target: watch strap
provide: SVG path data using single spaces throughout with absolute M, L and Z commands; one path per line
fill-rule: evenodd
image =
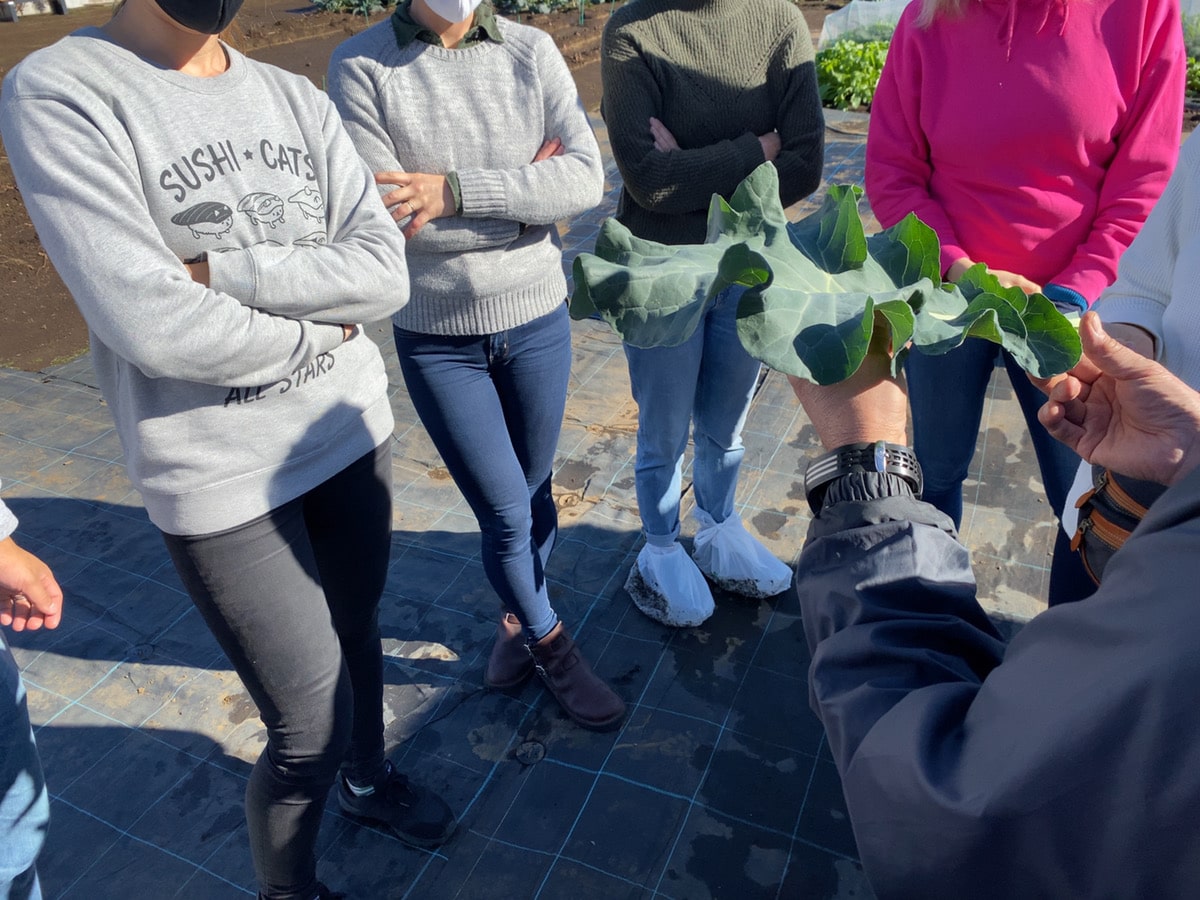
M 914 497 L 921 498 L 923 483 L 923 476 L 915 454 L 910 448 L 884 441 L 848 443 L 809 462 L 804 482 L 807 501 L 814 515 L 819 514 L 827 491 L 832 482 L 846 475 L 867 472 L 895 475 L 903 479 L 912 487 Z

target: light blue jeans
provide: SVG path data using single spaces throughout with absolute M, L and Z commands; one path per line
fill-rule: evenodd
M 678 537 L 683 454 L 692 425 L 695 450 L 693 481 L 698 506 L 719 523 L 733 514 L 738 473 L 744 450 L 741 435 L 761 366 L 742 346 L 736 331 L 736 308 L 744 289 L 737 285 L 721 291 L 689 340 L 677 347 L 641 349 L 625 344 L 633 396 L 639 407 L 635 483 L 642 524 L 648 543 L 666 547 Z
M 35 866 L 37 856 L 44 842 L 49 816 L 48 798 L 28 716 L 25 691 L 15 662 L 4 637 L 0 635 L 0 797 L 0 900 L 39 900 L 42 896 Z

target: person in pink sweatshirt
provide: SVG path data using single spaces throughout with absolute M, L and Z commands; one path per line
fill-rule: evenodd
M 939 234 L 945 279 L 955 281 L 975 263 L 985 263 L 1005 284 L 1044 294 L 1063 310 L 1083 312 L 1115 278 L 1119 256 L 1134 238 L 1170 176 L 1179 152 L 1186 63 L 1178 2 L 1165 0 L 921 0 L 910 4 L 899 21 L 873 101 L 866 153 L 866 193 L 881 226 L 891 227 L 912 211 Z M 925 473 L 925 498 L 961 525 L 962 489 L 975 448 L 987 386 L 997 359 L 996 344 L 971 338 L 951 353 L 937 357 L 911 354 L 906 367 L 914 425 L 914 446 Z M 1030 430 L 1048 500 L 1058 516 L 1080 460 L 1051 438 L 1035 416 L 1044 399 L 1009 354 L 1000 352 Z M 1056 553 L 1049 591 L 1051 603 L 1080 598 L 1092 588 L 1072 554 Z

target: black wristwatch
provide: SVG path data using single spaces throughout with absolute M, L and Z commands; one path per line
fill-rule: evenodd
M 908 447 L 883 441 L 849 443 L 810 461 L 806 469 L 804 483 L 806 497 L 814 515 L 819 514 L 827 490 L 832 482 L 846 475 L 863 472 L 886 473 L 900 477 L 911 486 L 915 497 L 921 498 L 923 486 L 923 474 L 914 452 Z

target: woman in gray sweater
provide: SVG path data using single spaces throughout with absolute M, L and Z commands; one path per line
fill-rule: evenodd
M 477 0 L 410 0 L 400 3 L 394 16 L 342 44 L 332 58 L 327 85 L 355 144 L 383 187 L 385 200 L 406 237 L 412 301 L 393 316 L 395 340 L 406 385 L 421 420 L 480 524 L 484 571 L 506 608 L 484 678 L 489 687 L 514 687 L 537 671 L 567 714 L 584 728 L 612 728 L 624 717 L 625 704 L 590 668 L 549 603 L 544 570 L 558 530 L 550 477 L 565 404 L 571 357 L 570 332 L 557 221 L 580 214 L 599 203 L 604 181 L 599 151 L 566 65 L 548 34 L 498 18 Z
M 254 766 L 245 794 L 251 849 L 262 897 L 301 900 L 327 896 L 317 880 L 314 848 L 327 794 L 336 781 L 340 806 L 353 816 L 384 823 L 409 843 L 434 846 L 451 834 L 455 820 L 441 799 L 395 772 L 384 756 L 382 654 L 376 610 L 387 575 L 391 530 L 390 406 L 383 363 L 375 344 L 353 324 L 390 315 L 407 300 L 403 243 L 327 97 L 305 80 L 246 58 L 217 39 L 240 5 L 238 0 L 128 0 L 106 26 L 81 30 L 24 60 L 6 78 L 0 103 L 0 127 L 18 184 L 40 238 L 88 323 L 94 368 L 122 441 L 129 474 L 163 536 L 183 583 L 254 699 L 267 729 L 267 747 Z

